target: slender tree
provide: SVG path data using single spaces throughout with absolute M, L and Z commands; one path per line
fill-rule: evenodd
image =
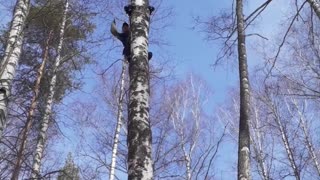
M 139 179 L 144 180 L 153 178 L 152 155 L 151 153 L 152 139 L 149 116 L 149 98 L 150 94 L 149 81 L 148 45 L 148 39 L 150 15 L 149 0 L 132 0 L 128 13 L 130 16 L 131 40 L 131 60 L 129 64 L 130 87 L 129 96 L 128 132 L 127 140 L 128 148 L 128 179 Z
M 243 0 L 237 0 L 236 3 L 237 30 L 238 36 L 238 54 L 239 66 L 240 88 L 240 110 L 239 131 L 239 135 L 238 158 L 238 180 L 246 180 L 250 179 L 250 135 L 249 131 L 250 109 L 250 88 L 248 76 L 247 59 L 245 39 L 245 24 L 243 12 Z
M 118 147 L 119 141 L 119 137 L 122 125 L 123 120 L 124 122 L 123 113 L 123 103 L 125 92 L 124 93 L 125 81 L 126 63 L 124 60 L 123 62 L 120 80 L 120 89 L 118 101 L 117 119 L 116 129 L 115 130 L 113 143 L 112 152 L 111 162 L 110 169 L 109 180 L 114 180 L 115 174 L 115 168 L 117 156 Z
M 31 178 L 38 178 L 40 174 L 41 159 L 42 159 L 45 144 L 46 140 L 46 136 L 49 125 L 49 120 L 52 109 L 56 85 L 57 77 L 57 71 L 61 63 L 61 53 L 62 47 L 64 40 L 64 36 L 67 17 L 67 15 L 69 4 L 68 0 L 66 0 L 65 3 L 65 8 L 63 13 L 62 22 L 60 27 L 59 42 L 57 50 L 57 56 L 56 56 L 54 68 L 53 73 L 49 86 L 49 95 L 47 99 L 45 110 L 45 113 L 41 121 L 40 130 L 38 137 L 36 148 L 36 152 L 33 159 L 33 166 L 31 176 Z
M 8 99 L 10 95 L 10 90 L 13 78 L 14 78 L 16 69 L 18 64 L 21 52 L 23 36 L 23 31 L 25 24 L 26 18 L 29 12 L 30 0 L 17 0 L 14 11 L 10 29 L 9 33 L 9 37 L 7 43 L 4 56 L 1 63 L 0 72 L 0 81 L 1 85 L 0 92 L 0 140 L 6 124 Z

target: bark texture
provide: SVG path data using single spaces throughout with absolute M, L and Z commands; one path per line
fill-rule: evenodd
M 0 77 L 0 81 L 1 85 L 0 90 L 0 140 L 4 129 L 6 125 L 8 98 L 10 95 L 10 89 L 13 78 L 14 78 L 16 69 L 18 65 L 21 52 L 23 36 L 23 31 L 25 23 L 26 18 L 28 13 L 30 2 L 29 0 L 17 0 L 14 11 L 10 29 L 7 44 L 5 51 L 5 54 L 1 62 Z
M 128 179 L 141 180 L 148 180 L 153 178 L 153 171 L 151 155 L 152 137 L 149 116 L 149 98 L 150 94 L 149 83 L 149 74 L 148 51 L 148 34 L 149 28 L 150 12 L 148 8 L 149 4 L 149 0 L 132 0 L 131 4 L 133 8 L 130 18 L 131 40 L 131 60 L 129 66 L 130 85 L 129 98 L 128 136 L 127 138 L 128 150 Z
M 27 115 L 27 119 L 25 125 L 25 126 L 22 130 L 21 134 L 22 134 L 21 140 L 21 144 L 20 144 L 17 156 L 17 160 L 14 166 L 14 169 L 12 175 L 12 180 L 18 180 L 19 174 L 20 171 L 23 158 L 24 150 L 26 146 L 28 137 L 28 133 L 32 126 L 33 118 L 37 105 L 39 94 L 40 89 L 40 85 L 45 69 L 45 65 L 47 61 L 48 57 L 49 45 L 50 40 L 52 36 L 53 31 L 50 31 L 47 39 L 43 49 L 43 60 L 38 70 L 38 74 L 35 85 L 34 90 L 34 94 L 32 98 L 30 107 Z
M 248 75 L 247 60 L 245 38 L 245 28 L 243 12 L 243 0 L 237 0 L 236 3 L 237 28 L 238 38 L 238 56 L 239 66 L 240 88 L 240 112 L 239 131 L 239 135 L 238 158 L 238 180 L 246 180 L 250 179 L 250 135 L 249 131 L 250 109 L 250 89 Z
M 307 1 L 310 5 L 320 20 L 320 2 L 317 0 L 307 0 Z
M 119 137 L 122 125 L 123 119 L 123 106 L 124 90 L 126 66 L 125 59 L 123 62 L 121 75 L 120 80 L 121 78 L 120 87 L 120 92 L 118 102 L 117 122 L 117 123 L 115 131 L 112 152 L 112 156 L 111 160 L 110 171 L 109 180 L 114 180 L 115 176 L 115 169 L 117 154 L 118 147 L 119 141 Z
M 49 125 L 49 120 L 52 109 L 53 101 L 56 87 L 57 71 L 58 67 L 60 66 L 61 60 L 61 52 L 64 40 L 64 36 L 66 23 L 67 15 L 69 4 L 68 0 L 66 0 L 66 2 L 63 17 L 62 22 L 60 27 L 59 42 L 57 50 L 57 56 L 55 60 L 55 63 L 53 76 L 51 80 L 50 81 L 48 98 L 46 104 L 45 113 L 40 124 L 40 128 L 38 136 L 35 154 L 33 160 L 33 170 L 31 174 L 31 178 L 35 179 L 39 178 L 40 174 L 41 161 L 43 154 L 46 141 L 46 136 Z

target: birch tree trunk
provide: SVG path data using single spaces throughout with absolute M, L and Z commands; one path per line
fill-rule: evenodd
M 300 180 L 300 174 L 297 168 L 297 167 L 293 154 L 288 138 L 288 137 L 282 124 L 278 116 L 276 115 L 275 119 L 279 129 L 284 146 L 291 166 L 294 172 L 294 173 L 296 180 Z
M 132 11 L 130 15 L 131 43 L 131 60 L 129 64 L 130 87 L 129 94 L 129 106 L 128 129 L 127 143 L 128 145 L 128 179 L 133 180 L 149 180 L 153 178 L 152 153 L 151 149 L 152 143 L 152 136 L 149 117 L 149 96 L 150 96 L 149 79 L 148 44 L 149 23 L 150 19 L 149 0 L 131 0 Z
M 291 146 L 289 142 L 287 134 L 285 129 L 280 119 L 278 111 L 276 107 L 269 96 L 269 94 L 267 94 L 268 98 L 266 101 L 269 101 L 265 103 L 269 104 L 268 105 L 273 114 L 274 118 L 275 121 L 277 125 L 281 135 L 282 142 L 286 151 L 287 156 L 291 167 L 294 173 L 296 180 L 300 180 L 300 174 L 297 167 L 293 154 Z
M 303 113 L 300 109 L 298 105 L 297 99 L 291 98 L 291 100 L 298 114 L 299 118 L 299 123 L 301 127 L 303 132 L 306 145 L 306 147 L 308 150 L 310 156 L 313 162 L 319 176 L 320 178 L 320 167 L 315 150 L 315 149 L 313 145 L 309 134 L 308 131 L 307 121 Z M 287 108 L 289 112 L 293 115 L 294 113 L 290 108 L 288 104 L 288 102 L 286 102 Z
M 238 158 L 238 180 L 246 180 L 250 179 L 250 135 L 249 131 L 250 105 L 250 89 L 248 75 L 247 60 L 245 38 L 245 34 L 243 10 L 243 0 L 237 0 L 236 3 L 237 28 L 238 38 L 238 55 L 239 65 L 240 87 L 240 112 L 239 131 L 239 135 Z
M 38 70 L 38 74 L 35 85 L 34 90 L 34 94 L 32 98 L 30 107 L 28 113 L 26 122 L 25 126 L 22 130 L 22 133 L 21 144 L 20 144 L 17 156 L 17 160 L 15 164 L 11 179 L 14 180 L 18 180 L 20 170 L 23 157 L 23 152 L 26 146 L 27 141 L 28 133 L 31 128 L 33 120 L 33 117 L 36 109 L 38 97 L 39 97 L 40 85 L 43 75 L 45 69 L 45 65 L 47 61 L 48 58 L 49 44 L 51 38 L 54 31 L 50 31 L 44 47 L 43 56 L 43 60 Z
M 320 20 L 320 2 L 317 0 L 307 0 L 307 1 L 310 5 L 311 7 L 314 11 Z
M 267 169 L 265 162 L 265 155 L 264 150 L 262 146 L 262 141 L 261 128 L 260 121 L 261 123 L 260 116 L 258 108 L 257 110 L 258 107 L 256 103 L 252 103 L 253 107 L 254 107 L 253 111 L 254 115 L 250 124 L 252 129 L 251 138 L 252 146 L 255 153 L 257 157 L 258 169 L 259 167 L 261 172 L 259 172 L 263 180 L 268 180 L 270 179 L 268 174 Z
M 41 161 L 43 154 L 44 148 L 46 141 L 46 136 L 49 125 L 49 120 L 52 109 L 56 85 L 57 74 L 57 70 L 60 65 L 61 61 L 61 52 L 64 40 L 64 36 L 67 17 L 67 15 L 69 4 L 68 0 L 66 0 L 65 5 L 61 26 L 60 27 L 59 42 L 57 50 L 57 57 L 56 55 L 54 70 L 53 75 L 50 81 L 49 90 L 49 94 L 47 100 L 45 109 L 45 113 L 42 119 L 40 126 L 40 131 L 38 136 L 35 154 L 33 160 L 33 164 L 31 176 L 34 179 L 39 178 L 40 173 Z
M 123 62 L 121 76 L 120 90 L 118 102 L 117 122 L 117 123 L 114 136 L 114 141 L 112 151 L 112 155 L 110 169 L 109 180 L 114 180 L 115 173 L 115 169 L 117 154 L 119 139 L 119 137 L 122 125 L 123 119 L 123 107 L 124 89 L 125 77 L 126 63 L 124 60 Z
M 29 0 L 17 0 L 17 1 L 13 15 L 13 20 L 12 20 L 10 29 L 9 36 L 6 47 L 4 56 L 1 63 L 0 76 L 0 81 L 1 85 L 0 90 L 0 139 L 1 139 L 3 131 L 6 125 L 8 98 L 10 95 L 10 90 L 12 81 L 15 75 L 16 68 L 18 64 L 21 52 L 22 43 L 23 39 L 23 30 L 28 13 L 30 2 Z

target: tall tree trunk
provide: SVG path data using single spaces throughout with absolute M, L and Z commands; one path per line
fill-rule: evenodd
M 12 81 L 15 75 L 16 68 L 18 64 L 21 52 L 23 37 L 23 31 L 26 18 L 28 13 L 30 2 L 29 0 L 17 0 L 17 1 L 13 15 L 13 20 L 12 20 L 10 29 L 9 36 L 6 47 L 4 56 L 1 62 L 0 75 L 0 81 L 1 85 L 0 90 L 0 139 L 1 139 L 3 131 L 6 125 L 8 98 L 10 95 L 10 90 Z
M 129 97 L 129 106 L 128 129 L 127 143 L 128 145 L 128 179 L 133 180 L 139 179 L 140 180 L 148 180 L 153 178 L 153 172 L 151 148 L 152 144 L 152 136 L 149 118 L 149 96 L 150 96 L 149 79 L 148 44 L 149 23 L 150 19 L 149 0 L 131 0 L 132 10 L 130 18 L 131 40 L 131 59 L 129 65 L 130 84 Z
M 307 0 L 307 1 L 310 5 L 311 7 L 314 11 L 320 20 L 320 2 L 317 0 Z
M 44 148 L 46 141 L 46 136 L 49 125 L 49 120 L 52 109 L 56 85 L 57 71 L 60 65 L 61 61 L 61 52 L 64 40 L 64 36 L 67 17 L 67 15 L 69 4 L 68 0 L 66 0 L 63 16 L 62 22 L 60 27 L 59 42 L 57 49 L 57 57 L 56 55 L 54 70 L 53 75 L 50 81 L 49 90 L 49 94 L 47 100 L 45 109 L 45 113 L 42 119 L 38 136 L 35 154 L 33 160 L 33 165 L 32 169 L 31 178 L 36 179 L 34 178 L 39 178 L 40 174 L 41 161 L 43 154 Z
M 243 10 L 243 0 L 237 0 L 236 5 L 237 26 L 238 38 L 238 55 L 239 65 L 240 87 L 240 112 L 239 131 L 239 135 L 238 158 L 238 180 L 246 180 L 250 179 L 250 135 L 249 131 L 250 105 L 250 89 L 248 75 L 247 60 L 245 38 L 245 34 Z
M 114 136 L 114 139 L 112 151 L 112 155 L 110 169 L 109 180 L 114 180 L 115 173 L 115 169 L 117 154 L 119 139 L 119 137 L 122 125 L 123 119 L 123 104 L 124 92 L 125 76 L 126 64 L 125 59 L 123 62 L 121 76 L 120 90 L 118 102 L 117 119 L 117 123 Z
M 49 44 L 51 38 L 54 31 L 50 31 L 47 40 L 46 40 L 43 52 L 43 60 L 38 70 L 38 74 L 35 85 L 34 90 L 34 94 L 32 98 L 30 107 L 29 109 L 25 126 L 22 130 L 22 133 L 21 144 L 20 144 L 17 156 L 17 160 L 15 164 L 11 179 L 14 180 L 18 180 L 20 170 L 23 157 L 23 152 L 26 146 L 27 141 L 28 133 L 31 128 L 33 120 L 33 118 L 36 108 L 39 95 L 41 79 L 42 79 L 45 68 L 45 65 L 48 58 Z

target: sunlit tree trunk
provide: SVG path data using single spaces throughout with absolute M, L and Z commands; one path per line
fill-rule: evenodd
M 129 106 L 128 129 L 127 143 L 128 145 L 128 179 L 148 180 L 153 178 L 153 172 L 151 148 L 152 144 L 152 137 L 149 116 L 149 98 L 150 94 L 149 81 L 148 44 L 149 23 L 150 19 L 149 0 L 131 0 L 132 10 L 130 18 L 131 38 L 131 59 L 129 65 L 130 84 L 129 97 Z
M 23 152 L 26 146 L 28 135 L 28 133 L 31 128 L 33 120 L 33 117 L 36 109 L 39 96 L 40 86 L 41 81 L 45 70 L 45 65 L 47 61 L 48 58 L 49 44 L 51 38 L 54 31 L 50 31 L 47 40 L 46 40 L 43 52 L 43 60 L 38 70 L 38 74 L 34 88 L 34 94 L 32 98 L 30 107 L 28 113 L 26 122 L 24 127 L 22 131 L 21 143 L 19 147 L 17 156 L 17 160 L 14 166 L 14 169 L 12 175 L 12 180 L 18 180 L 19 174 L 21 168 L 21 164 L 23 159 Z
M 238 158 L 238 180 L 246 180 L 250 179 L 250 135 L 249 131 L 250 105 L 250 89 L 248 75 L 247 60 L 245 38 L 245 34 L 243 10 L 243 0 L 237 0 L 236 3 L 237 28 L 238 38 L 238 55 L 239 65 L 240 87 L 240 112 L 239 131 L 239 135 Z
M 114 136 L 114 140 L 112 150 L 112 155 L 110 169 L 109 180 L 114 180 L 115 173 L 115 169 L 117 154 L 118 147 L 119 141 L 119 137 L 122 125 L 123 119 L 123 103 L 124 93 L 125 77 L 126 63 L 124 60 L 123 62 L 121 76 L 120 81 L 121 79 L 120 86 L 120 90 L 118 102 L 117 119 L 117 123 Z
M 307 0 L 307 1 L 310 5 L 320 20 L 320 2 L 317 0 Z
M 58 67 L 60 66 L 61 60 L 61 52 L 64 40 L 64 36 L 66 23 L 67 15 L 69 4 L 68 0 L 66 0 L 64 12 L 62 22 L 60 27 L 59 42 L 57 49 L 57 57 L 56 55 L 54 70 L 53 75 L 50 81 L 49 90 L 49 94 L 47 100 L 45 109 L 45 113 L 42 119 L 40 126 L 39 134 L 38 136 L 35 154 L 33 160 L 33 166 L 31 176 L 31 178 L 38 178 L 40 174 L 41 161 L 46 141 L 46 136 L 49 125 L 49 121 L 50 115 L 52 111 L 52 108 L 54 97 L 56 87 L 57 71 Z
M 1 62 L 0 75 L 0 81 L 1 85 L 0 92 L 0 140 L 6 124 L 8 99 L 10 95 L 10 89 L 12 81 L 15 75 L 15 73 L 19 60 L 21 52 L 23 37 L 23 31 L 25 23 L 26 18 L 28 14 L 30 4 L 29 0 L 17 0 L 17 1 L 13 15 L 13 20 L 12 20 L 7 43 L 4 56 Z

